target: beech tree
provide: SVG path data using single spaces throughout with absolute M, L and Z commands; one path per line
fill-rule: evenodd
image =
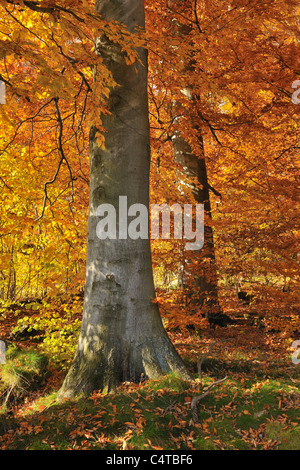
M 208 181 L 203 139 L 201 128 L 198 124 L 194 116 L 197 115 L 197 96 L 194 90 L 193 82 L 189 84 L 189 77 L 195 75 L 195 62 L 191 53 L 190 58 L 184 60 L 182 65 L 184 77 L 186 81 L 186 88 L 182 91 L 190 101 L 190 126 L 195 130 L 196 138 L 196 144 L 193 148 L 186 138 L 178 131 L 173 133 L 172 137 L 172 141 L 174 149 L 174 157 L 175 161 L 182 165 L 183 171 L 189 178 L 194 179 L 193 190 L 195 201 L 204 205 L 205 216 L 204 233 L 204 246 L 200 251 L 192 252 L 186 252 L 185 257 L 186 275 L 192 276 L 193 282 L 189 294 L 191 298 L 191 304 L 200 308 L 205 315 L 215 314 L 219 314 L 221 310 L 218 299 L 218 288 L 213 231 L 211 225 L 212 216 L 211 211 L 210 195 L 209 193 L 211 188 Z M 192 17 L 189 24 L 185 24 L 178 20 L 171 9 L 169 15 L 173 25 L 174 32 L 181 40 L 191 44 L 191 50 L 196 49 L 194 42 L 191 38 L 191 34 L 193 29 L 193 19 L 196 24 L 197 17 L 195 5 L 193 9 L 193 3 L 188 0 L 180 5 L 182 13 Z M 182 112 L 180 104 L 177 105 L 178 112 Z M 169 5 L 172 7 L 172 1 Z
M 103 117 L 103 125 L 106 130 L 104 149 L 97 142 L 97 127 L 92 127 L 90 135 L 90 193 L 85 294 L 82 327 L 76 356 L 60 391 L 60 397 L 70 397 L 79 393 L 91 393 L 95 388 L 110 392 L 120 381 L 140 379 L 143 375 L 149 378 L 156 378 L 165 373 L 173 372 L 185 378 L 189 377 L 183 362 L 176 352 L 165 331 L 156 304 L 151 301 L 155 298 L 155 293 L 152 274 L 151 255 L 149 238 L 133 240 L 128 237 L 100 240 L 96 233 L 97 218 L 96 213 L 99 204 L 108 203 L 119 209 L 119 196 L 127 196 L 128 205 L 139 204 L 149 207 L 149 176 L 150 154 L 147 85 L 147 53 L 145 48 L 139 48 L 139 62 L 127 66 L 124 53 L 118 45 L 111 42 L 106 36 L 96 38 L 96 49 L 112 74 L 116 84 L 110 91 L 109 104 L 110 114 Z M 144 0 L 120 0 L 116 2 L 106 1 L 96 1 L 96 11 L 107 21 L 113 19 L 124 25 L 132 32 L 139 28 L 144 28 Z
M 61 395 L 68 395 L 98 387 L 110 388 L 124 378 L 138 379 L 142 373 L 150 376 L 174 369 L 185 376 L 186 372 L 162 328 L 157 309 L 158 303 L 166 328 L 208 328 L 202 315 L 202 298 L 218 306 L 216 277 L 210 267 L 218 268 L 220 306 L 226 311 L 231 300 L 235 303 L 232 281 L 240 272 L 257 299 L 263 312 L 269 309 L 271 319 L 280 299 L 287 318 L 293 313 L 292 298 L 296 298 L 295 286 L 299 279 L 297 197 L 297 183 L 299 179 L 297 105 L 292 100 L 299 69 L 297 60 L 299 47 L 298 6 L 294 0 L 231 2 L 221 0 L 197 1 L 146 1 L 147 47 L 149 54 L 149 110 L 152 158 L 150 178 L 151 200 L 157 204 L 205 202 L 206 206 L 206 247 L 211 248 L 209 241 L 212 214 L 215 252 L 203 249 L 190 254 L 188 266 L 191 290 L 168 288 L 182 271 L 182 240 L 152 240 L 153 266 L 158 284 L 156 305 L 151 300 L 154 296 L 148 240 L 98 240 L 97 235 L 97 209 L 101 203 L 110 203 L 119 214 L 119 196 L 127 196 L 128 207 L 137 202 L 147 207 L 149 147 L 147 114 L 145 34 L 132 34 L 136 26 L 143 28 L 142 5 L 131 2 L 98 2 L 96 15 L 93 0 L 54 0 L 36 1 L 2 0 L 0 4 L 0 78 L 6 85 L 6 105 L 0 106 L 0 220 L 0 286 L 1 300 L 41 297 L 48 293 L 57 300 L 57 316 L 67 323 L 73 321 L 61 308 L 60 300 L 78 292 L 84 281 L 85 272 L 88 189 L 90 183 L 90 211 L 86 292 L 82 330 L 77 354 Z M 67 324 L 72 333 L 62 342 L 62 331 L 55 331 L 58 348 L 68 348 L 67 360 L 74 355 L 81 308 L 79 301 L 75 326 Z M 196 293 L 195 279 L 202 296 L 198 305 L 186 305 L 186 298 Z M 291 286 L 289 296 L 277 287 L 286 280 Z M 52 342 L 40 344 L 53 357 Z M 50 315 L 45 301 L 40 317 Z M 175 24 L 185 26 L 186 32 L 179 34 Z M 90 132 L 90 163 L 87 155 Z M 37 313 L 30 321 L 38 322 Z

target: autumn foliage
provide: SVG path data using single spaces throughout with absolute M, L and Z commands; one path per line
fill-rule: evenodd
M 102 125 L 101 114 L 109 113 L 106 102 L 113 80 L 97 50 L 94 38 L 100 34 L 121 45 L 130 64 L 138 60 L 136 48 L 143 45 L 148 48 L 149 70 L 149 117 L 151 132 L 151 159 L 150 198 L 152 204 L 195 203 L 195 187 L 201 188 L 201 181 L 191 177 L 174 157 L 173 136 L 179 133 L 189 145 L 195 158 L 205 158 L 212 214 L 204 219 L 213 229 L 218 285 L 218 297 L 222 311 L 237 321 L 237 326 L 265 332 L 269 341 L 277 347 L 289 348 L 292 341 L 299 338 L 300 325 L 299 314 L 299 105 L 292 97 L 299 74 L 299 2 L 292 0 L 197 0 L 145 0 L 146 30 L 130 35 L 122 25 L 105 21 L 95 14 L 93 1 L 88 0 L 0 1 L 0 80 L 5 83 L 6 104 L 0 104 L 0 294 L 3 312 L 9 304 L 24 300 L 44 299 L 44 306 L 24 321 L 24 315 L 15 315 L 13 327 L 17 327 L 17 320 L 47 332 L 42 351 L 46 353 L 55 347 L 57 361 L 61 357 L 68 363 L 74 351 L 74 340 L 61 347 L 61 335 L 52 329 L 52 323 L 58 322 L 63 331 L 74 328 L 77 335 L 81 305 L 70 298 L 84 288 L 89 179 L 88 139 L 91 125 L 97 126 L 99 144 L 104 145 L 105 130 Z M 195 273 L 210 269 L 202 252 L 189 253 L 188 264 L 183 240 L 152 240 L 153 266 L 158 304 L 165 326 L 170 333 L 188 342 L 187 330 L 201 337 L 209 328 L 204 309 L 192 302 Z M 254 296 L 249 306 L 237 299 L 236 286 Z M 126 423 L 128 436 L 143 424 L 137 410 L 134 424 Z M 77 427 L 72 436 L 75 443 L 81 431 Z
M 297 107 L 291 100 L 293 82 L 297 79 L 298 49 L 297 5 L 293 2 L 232 2 L 185 2 L 146 2 L 146 13 L 149 56 L 149 98 L 152 141 L 151 203 L 182 203 L 194 201 L 189 186 L 176 183 L 181 170 L 174 161 L 172 135 L 179 131 L 186 138 L 196 155 L 199 151 L 199 131 L 202 135 L 211 194 L 212 216 L 221 298 L 234 295 L 233 284 L 239 276 L 266 310 L 279 304 L 282 315 L 293 301 L 297 291 L 299 231 L 297 213 L 298 145 Z M 73 2 L 69 5 L 44 2 L 41 8 L 34 2 L 2 2 L 1 59 L 1 76 L 6 85 L 6 104 L 0 107 L 2 119 L 1 173 L 1 290 L 3 299 L 41 296 L 51 292 L 76 290 L 83 285 L 89 174 L 88 153 L 89 123 L 97 123 L 101 139 L 100 112 L 106 113 L 105 102 L 111 79 L 99 56 L 92 53 L 95 33 L 100 30 L 114 40 L 120 42 L 128 54 L 128 61 L 136 59 L 132 45 L 141 44 L 144 38 L 132 37 L 116 24 L 107 24 L 94 14 L 93 5 L 88 2 Z M 165 290 L 176 283 L 182 269 L 182 250 L 179 241 L 159 241 L 153 243 L 154 267 L 159 286 Z M 93 108 L 93 98 L 99 92 L 103 97 L 103 110 Z M 290 296 L 282 296 L 280 287 L 288 281 L 292 290 Z M 185 92 L 188 88 L 193 90 L 193 101 Z M 174 293 L 175 310 L 178 305 L 178 293 Z M 193 67 L 186 67 L 187 61 L 192 61 Z M 93 73 L 102 79 L 93 80 Z M 171 296 L 165 291 L 165 301 Z

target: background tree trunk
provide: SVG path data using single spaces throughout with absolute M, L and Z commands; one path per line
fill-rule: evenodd
M 141 62 L 130 66 L 126 65 L 123 51 L 103 37 L 96 40 L 97 48 L 118 85 L 111 90 L 109 101 L 111 115 L 103 117 L 103 124 L 107 131 L 105 135 L 105 151 L 97 145 L 96 129 L 92 127 L 90 135 L 90 193 L 85 293 L 82 327 L 77 352 L 58 397 L 70 397 L 81 393 L 88 394 L 95 390 L 112 391 L 122 380 L 140 380 L 142 375 L 149 378 L 156 378 L 163 374 L 173 372 L 189 380 L 189 375 L 181 359 L 178 355 L 164 330 L 157 306 L 151 301 L 155 297 L 149 239 L 100 240 L 96 234 L 96 226 L 99 220 L 96 216 L 97 207 L 103 203 L 113 204 L 118 214 L 119 196 L 127 196 L 128 206 L 137 203 L 149 206 L 149 182 L 150 148 L 147 85 L 147 52 L 143 49 L 139 50 Z M 113 19 L 125 24 L 132 33 L 135 27 L 144 27 L 144 0 L 106 0 L 96 2 L 96 8 L 105 20 Z
M 213 234 L 210 198 L 209 193 L 209 186 L 202 137 L 198 128 L 198 139 L 200 143 L 201 155 L 196 155 L 189 144 L 181 135 L 177 133 L 172 137 L 172 141 L 174 149 L 174 155 L 175 161 L 183 166 L 183 171 L 186 175 L 198 179 L 199 187 L 193 187 L 193 192 L 196 203 L 204 204 L 205 217 L 204 234 L 204 247 L 199 251 L 185 251 L 184 258 L 185 273 L 182 275 L 185 279 L 192 276 L 193 280 L 193 285 L 188 294 L 190 298 L 190 304 L 195 306 L 200 307 L 206 315 L 213 313 L 217 314 L 221 311 L 218 298 L 218 293 L 217 274 Z
M 203 138 L 200 127 L 197 123 L 193 122 L 193 115 L 196 108 L 196 98 L 193 86 L 188 83 L 189 76 L 195 73 L 195 63 L 193 57 L 183 63 L 183 72 L 187 74 L 187 79 L 186 88 L 182 91 L 190 99 L 191 107 L 189 112 L 191 127 L 196 130 L 197 144 L 197 151 L 194 150 L 184 137 L 180 131 L 176 131 L 172 136 L 172 140 L 174 151 L 174 160 L 181 165 L 183 173 L 189 177 L 196 179 L 198 183 L 197 187 L 193 184 L 193 193 L 196 203 L 204 204 L 204 211 L 205 215 L 204 226 L 204 247 L 199 251 L 193 251 L 185 252 L 184 266 L 186 271 L 186 276 L 183 272 L 183 278 L 193 277 L 193 284 L 189 290 L 190 304 L 201 308 L 206 315 L 213 314 L 219 314 L 221 310 L 218 298 L 218 285 L 212 222 L 211 207 Z M 173 18 L 172 21 L 176 34 L 183 39 L 187 39 L 192 29 L 191 23 L 183 24 L 179 21 Z M 192 1 L 188 0 L 185 7 L 186 11 L 193 11 Z M 174 104 L 180 108 L 180 104 Z M 170 11 L 170 18 L 172 15 L 172 11 Z M 180 116 L 177 120 L 180 122 Z

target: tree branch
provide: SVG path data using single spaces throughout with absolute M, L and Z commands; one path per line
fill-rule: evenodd
M 219 192 L 213 187 L 208 183 L 208 189 L 214 194 L 220 198 L 220 200 L 222 200 L 222 196 L 220 192 Z
M 199 19 L 197 11 L 197 0 L 194 0 L 193 11 L 194 11 L 195 23 L 200 33 L 203 34 L 203 31 L 200 25 Z
M 55 5 L 53 6 L 41 6 L 38 2 L 34 1 L 24 0 L 23 3 L 25 6 L 34 11 L 42 13 L 47 13 L 54 14 L 52 13 L 61 11 L 70 14 L 80 22 L 83 23 L 86 21 L 73 12 L 73 11 L 63 7 Z M 15 5 L 19 5 L 20 7 L 20 3 L 12 0 L 5 0 L 10 4 Z
M 0 80 L 2 81 L 9 86 L 12 87 L 12 85 L 8 80 L 4 79 L 4 78 L 0 73 Z
M 59 124 L 58 147 L 61 157 L 57 168 L 52 180 L 48 181 L 44 183 L 44 194 L 45 194 L 43 202 L 42 212 L 40 216 L 34 220 L 39 220 L 43 217 L 46 207 L 47 200 L 51 204 L 47 191 L 47 186 L 55 182 L 59 173 L 63 161 L 65 161 L 67 165 L 69 171 L 72 190 L 72 201 L 74 196 L 74 190 L 73 183 L 74 179 L 71 168 L 67 159 L 64 153 L 62 138 L 63 138 L 63 122 L 58 104 L 59 97 L 58 99 L 57 97 L 53 99 L 56 112 L 57 120 Z

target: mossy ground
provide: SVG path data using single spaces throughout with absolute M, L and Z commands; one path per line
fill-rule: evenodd
M 144 450 L 154 449 L 173 450 L 229 449 L 233 450 L 254 449 L 300 449 L 299 414 L 299 390 L 297 386 L 297 380 L 290 377 L 256 379 L 252 377 L 246 380 L 238 377 L 230 378 L 212 391 L 198 406 L 199 423 L 193 422 L 190 404 L 192 397 L 200 394 L 202 390 L 219 377 L 206 373 L 201 388 L 198 381 L 189 383 L 172 376 L 167 376 L 155 381 L 150 381 L 143 384 L 123 384 L 115 395 L 104 395 L 99 392 L 90 397 L 60 403 L 56 402 L 56 391 L 46 393 L 24 404 L 15 415 L 6 425 L 6 430 L 0 438 L 1 449 L 111 449 L 121 449 Z
M 205 329 L 199 332 L 178 332 L 170 333 L 172 340 L 194 378 L 189 383 L 171 375 L 152 381 L 122 384 L 114 395 L 106 395 L 97 390 L 92 397 L 60 402 L 56 398 L 67 369 L 56 360 L 47 362 L 35 343 L 25 342 L 9 354 L 7 364 L 0 366 L 0 373 L 4 385 L 5 370 L 18 370 L 19 375 L 26 378 L 25 383 L 20 382 L 15 391 L 14 400 L 5 402 L 0 415 L 0 449 L 5 450 L 85 450 L 154 450 L 300 450 L 299 411 L 300 405 L 299 382 L 299 365 L 292 364 L 289 343 L 285 338 L 271 337 L 253 327 L 233 327 L 213 330 Z M 201 394 L 210 384 L 226 376 L 225 381 L 211 389 L 211 393 L 198 402 L 197 411 L 199 422 L 193 422 L 191 399 Z M 209 356 L 205 357 L 201 369 L 201 381 L 197 369 L 197 363 L 208 351 L 212 341 L 217 341 Z M 5 396 L 3 387 L 2 392 L 2 406 Z M 44 379 L 36 382 L 36 376 Z M 25 388 L 24 383 L 32 384 Z

